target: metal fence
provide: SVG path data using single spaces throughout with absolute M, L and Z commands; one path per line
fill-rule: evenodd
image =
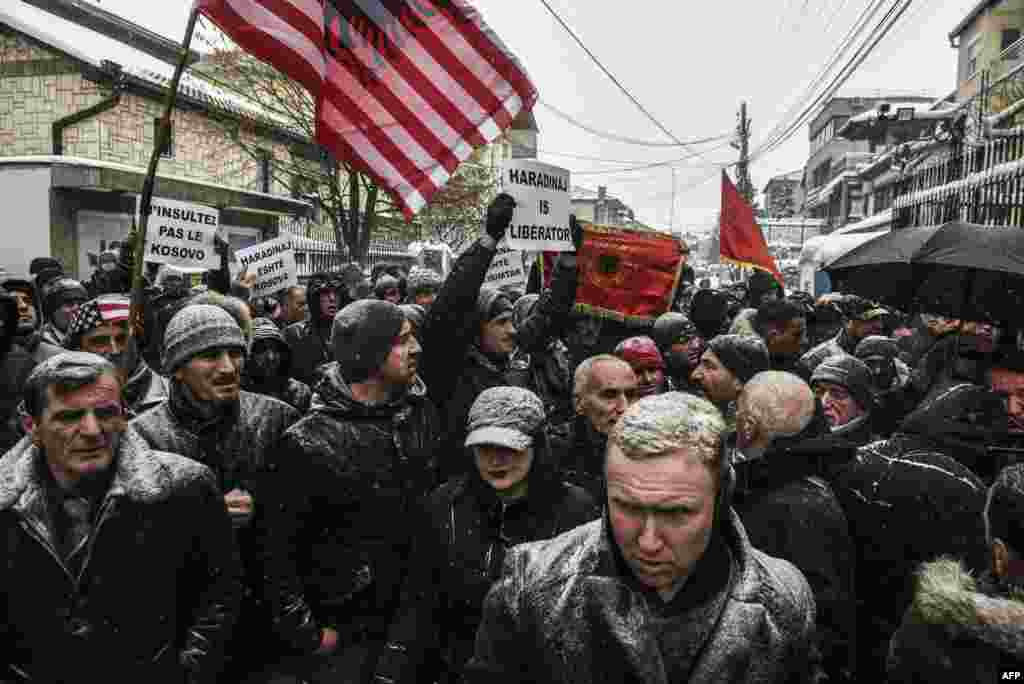
M 1016 130 L 1008 135 L 986 141 L 982 144 L 965 143 L 948 154 L 906 175 L 897 182 L 894 210 L 894 226 L 899 227 L 937 225 L 953 220 L 992 225 L 1024 226 L 1024 132 Z
M 417 258 L 409 252 L 407 241 L 387 239 L 375 239 L 371 241 L 367 254 L 360 259 L 352 259 L 347 248 L 339 250 L 334 242 L 333 230 L 331 228 L 301 220 L 282 220 L 279 226 L 280 234 L 290 234 L 297 237 L 295 246 L 297 266 L 300 280 L 318 272 L 338 272 L 345 265 L 355 261 L 368 274 L 379 263 L 397 263 L 407 268 L 415 262 Z

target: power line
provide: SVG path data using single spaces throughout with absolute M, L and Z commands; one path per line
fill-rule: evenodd
M 565 112 L 545 101 L 540 99 L 540 104 L 562 119 L 573 125 L 598 137 L 618 142 L 639 146 L 664 148 L 685 147 L 720 140 L 731 135 L 731 132 L 711 137 L 686 141 L 679 141 L 671 143 L 640 140 L 619 135 L 599 130 L 581 122 Z
M 693 158 L 699 155 L 694 155 L 690 155 L 677 159 L 651 163 L 628 168 L 581 171 L 575 171 L 571 172 L 573 176 L 586 175 L 604 175 L 645 170 L 655 168 L 672 166 L 674 164 Z M 731 141 L 726 142 L 710 148 L 705 151 L 709 152 L 729 146 Z M 709 164 L 715 166 L 719 166 L 719 162 L 713 162 L 709 160 Z
M 603 163 L 611 163 L 628 165 L 633 166 L 651 163 L 645 160 L 622 160 L 588 156 L 569 153 L 559 152 L 543 149 L 537 149 L 538 154 L 552 156 L 569 158 L 587 161 L 591 161 Z M 680 166 L 696 167 L 704 168 L 708 164 L 696 164 L 688 165 L 680 164 Z
M 689 147 L 689 145 L 681 141 L 653 116 L 632 94 L 603 64 L 586 46 L 551 6 L 546 0 L 540 0 L 540 2 L 599 68 L 640 111 L 662 132 L 680 146 Z M 702 156 L 698 150 L 697 155 Z

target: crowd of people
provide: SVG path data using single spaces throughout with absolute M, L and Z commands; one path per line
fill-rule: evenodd
M 649 323 L 624 322 L 576 313 L 577 255 L 560 254 L 548 281 L 536 273 L 525 291 L 484 286 L 486 272 L 512 218 L 514 200 L 501 194 L 490 204 L 482 237 L 463 252 L 446 278 L 419 266 L 320 273 L 272 298 L 254 300 L 244 278 L 232 281 L 222 245 L 223 267 L 192 288 L 179 274 L 163 273 L 146 287 L 143 336 L 130 322 L 131 252 L 106 255 L 90 282 L 78 283 L 53 258 L 32 259 L 26 276 L 0 279 L 0 619 L 0 682 L 454 683 L 549 682 L 989 682 L 1024 665 L 1024 457 L 1024 353 L 1012 321 L 958 321 L 928 312 L 902 313 L 849 294 L 787 293 L 768 273 L 720 290 L 697 287 L 686 267 L 671 310 Z M 572 238 L 579 247 L 583 231 L 573 218 Z

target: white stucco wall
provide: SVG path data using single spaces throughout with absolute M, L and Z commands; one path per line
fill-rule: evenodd
M 0 267 L 13 274 L 27 274 L 30 260 L 35 257 L 51 255 L 50 238 L 50 194 L 51 172 L 49 166 L 0 166 L 0 236 Z

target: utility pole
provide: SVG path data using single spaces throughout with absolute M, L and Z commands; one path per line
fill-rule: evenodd
M 733 147 L 738 150 L 740 155 L 737 167 L 737 180 L 736 184 L 738 192 L 753 206 L 754 190 L 749 173 L 749 146 L 751 122 L 747 115 L 747 102 L 741 102 L 737 128 L 737 140 L 733 142 Z

